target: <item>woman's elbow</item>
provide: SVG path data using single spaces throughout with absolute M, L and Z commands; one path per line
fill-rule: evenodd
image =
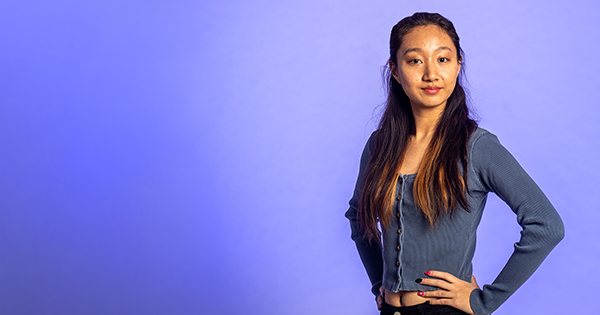
M 558 217 L 551 223 L 553 224 L 548 224 L 547 227 L 548 231 L 547 234 L 548 242 L 555 246 L 564 238 L 565 234 L 565 230 L 563 221 Z

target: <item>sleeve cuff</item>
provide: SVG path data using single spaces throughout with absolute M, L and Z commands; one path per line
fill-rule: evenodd
M 376 296 L 378 296 L 380 293 L 379 288 L 381 287 L 382 283 L 382 281 L 380 281 L 375 283 L 374 283 L 372 287 L 372 293 Z
M 482 290 L 480 289 L 475 289 L 471 292 L 470 299 L 470 305 L 472 310 L 475 315 L 488 315 L 492 313 L 489 313 L 485 312 L 483 305 L 482 298 Z

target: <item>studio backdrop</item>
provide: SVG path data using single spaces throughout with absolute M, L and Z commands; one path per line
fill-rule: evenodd
M 378 314 L 367 277 L 350 236 L 350 227 L 344 215 L 354 188 L 362 148 L 377 124 L 385 94 L 381 69 L 387 63 L 390 28 L 402 18 L 418 11 L 439 12 L 453 21 L 461 38 L 471 99 L 481 126 L 496 134 L 549 197 L 565 222 L 566 236 L 535 273 L 495 314 L 585 314 L 597 299 L 599 244 L 599 96 L 600 4 L 593 0 L 557 1 L 345 1 L 337 0 L 277 1 L 67 1 L 0 1 L 0 314 Z M 480 285 L 492 282 L 510 255 L 521 234 L 514 213 L 500 200 L 491 194 L 479 231 L 473 271 Z

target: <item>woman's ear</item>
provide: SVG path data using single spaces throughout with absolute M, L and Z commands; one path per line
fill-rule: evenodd
M 398 70 L 396 64 L 395 65 L 391 59 L 388 61 L 388 65 L 390 69 L 392 75 L 399 84 L 401 84 L 399 79 Z

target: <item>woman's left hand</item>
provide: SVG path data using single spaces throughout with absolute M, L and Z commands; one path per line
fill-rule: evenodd
M 471 283 L 462 280 L 447 272 L 435 271 L 429 271 L 424 274 L 437 279 L 425 278 L 421 279 L 420 284 L 441 288 L 439 290 L 431 291 L 421 291 L 418 293 L 421 297 L 428 298 L 437 298 L 430 301 L 430 305 L 445 305 L 453 307 L 469 314 L 474 314 L 470 304 L 470 295 L 473 290 L 479 288 L 474 276 L 471 277 Z

